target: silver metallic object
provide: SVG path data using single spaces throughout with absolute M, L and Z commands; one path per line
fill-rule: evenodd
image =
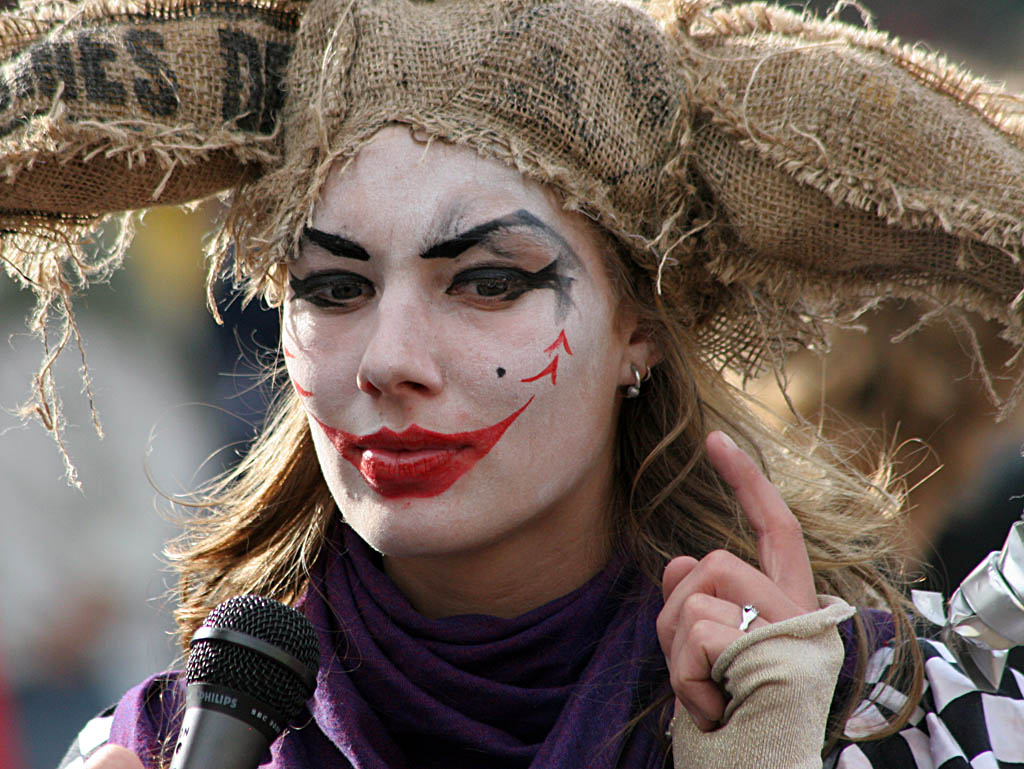
M 944 607 L 942 594 L 926 591 L 912 591 L 912 602 L 929 621 L 942 627 L 942 638 L 975 685 L 984 691 L 995 692 L 1005 668 L 1009 649 L 1024 644 L 1024 519 L 1012 526 L 1001 551 L 992 552 L 965 578 Z
M 751 604 L 746 604 L 742 609 L 741 621 L 738 627 L 739 630 L 743 632 L 747 631 L 750 625 L 759 615 L 759 611 Z
M 641 391 L 641 385 L 643 380 L 638 369 L 635 365 L 631 364 L 631 369 L 635 382 L 626 388 L 625 395 L 626 398 L 635 398 L 639 396 Z

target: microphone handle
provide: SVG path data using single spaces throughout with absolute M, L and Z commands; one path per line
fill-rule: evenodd
M 269 739 L 259 730 L 227 713 L 206 707 L 190 706 L 186 710 L 171 763 L 170 769 L 256 769 L 269 745 Z

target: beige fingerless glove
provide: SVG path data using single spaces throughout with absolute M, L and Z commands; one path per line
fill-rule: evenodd
M 725 724 L 713 731 L 703 734 L 683 710 L 674 720 L 672 728 L 674 764 L 679 769 L 820 769 L 826 723 L 839 670 L 844 660 L 844 648 L 836 626 L 854 613 L 854 609 L 841 599 L 819 595 L 820 610 L 752 630 L 726 648 L 712 669 L 712 679 L 721 684 L 732 697 L 725 711 Z

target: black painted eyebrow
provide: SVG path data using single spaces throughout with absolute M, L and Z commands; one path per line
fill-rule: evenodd
M 566 251 L 575 261 L 575 254 L 562 236 L 533 214 L 525 209 L 521 209 L 511 214 L 477 225 L 450 239 L 431 246 L 420 257 L 424 259 L 444 258 L 454 259 L 470 248 L 486 241 L 497 231 L 524 227 L 539 231 L 562 251 Z
M 525 227 L 539 232 L 553 243 L 562 253 L 566 254 L 574 265 L 578 265 L 579 259 L 564 237 L 529 211 L 521 209 L 511 214 L 477 225 L 454 237 L 431 246 L 420 256 L 424 259 L 444 258 L 453 260 L 470 248 L 485 242 L 498 231 Z M 306 225 L 302 234 L 305 239 L 337 256 L 364 261 L 370 261 L 370 254 L 359 244 L 342 236 L 325 232 Z
M 364 261 L 370 261 L 370 254 L 361 246 L 353 241 L 338 235 L 324 232 L 315 228 L 306 226 L 302 234 L 305 239 L 336 256 Z

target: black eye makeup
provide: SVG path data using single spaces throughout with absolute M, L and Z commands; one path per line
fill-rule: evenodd
M 557 258 L 543 268 L 533 272 L 510 266 L 485 266 L 470 268 L 459 272 L 453 279 L 446 293 L 463 298 L 475 303 L 487 306 L 498 306 L 513 301 L 529 291 L 548 288 L 554 290 L 558 296 L 560 305 L 563 298 L 568 299 L 568 289 L 573 279 L 561 274 L 558 269 Z
M 557 313 L 563 319 L 573 304 L 570 293 L 574 279 L 566 273 L 581 269 L 580 260 L 563 236 L 524 208 L 510 214 L 478 225 L 426 248 L 419 256 L 425 260 L 458 263 L 467 252 L 479 249 L 490 254 L 492 258 L 483 260 L 478 257 L 468 261 L 477 263 L 459 271 L 451 278 L 445 293 L 486 309 L 500 308 L 536 289 L 550 289 L 555 293 Z M 376 287 L 368 278 L 346 270 L 324 270 L 303 278 L 289 277 L 295 299 L 306 301 L 317 307 L 344 310 L 355 309 L 376 294 Z M 360 244 L 341 235 L 306 227 L 303 232 L 303 240 L 337 257 L 370 263 L 372 257 Z M 532 271 L 520 265 L 536 265 L 539 254 L 551 259 L 544 267 Z
M 346 271 L 316 272 L 302 279 L 292 275 L 289 282 L 294 295 L 294 299 L 307 301 L 317 307 L 329 308 L 352 309 L 375 295 L 375 287 L 368 279 L 358 274 Z

